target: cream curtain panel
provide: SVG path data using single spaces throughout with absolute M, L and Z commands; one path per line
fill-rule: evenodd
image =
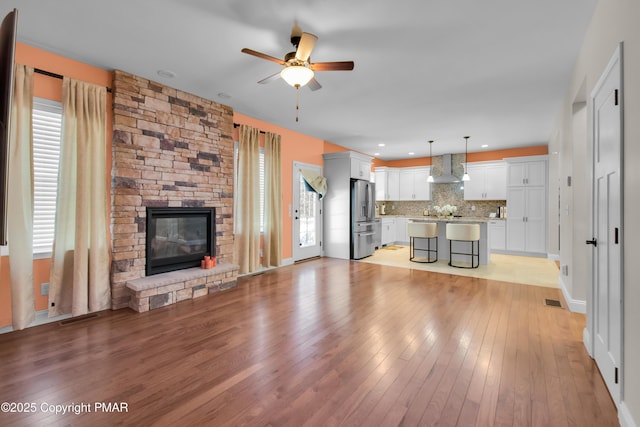
M 255 271 L 260 267 L 260 227 L 259 154 L 259 130 L 246 125 L 240 125 L 239 136 L 237 166 L 236 211 L 234 255 L 235 262 L 239 267 L 239 275 Z
M 60 158 L 59 187 L 56 210 L 56 219 L 49 294 L 49 316 L 71 313 L 75 316 L 110 308 L 109 256 L 107 212 L 106 135 L 106 88 L 64 77 L 63 82 L 63 126 Z
M 33 68 L 17 64 L 15 68 L 14 91 L 11 110 L 8 192 L 8 232 L 12 321 L 13 330 L 25 329 L 35 318 L 35 307 L 33 273 L 33 194 L 32 137 L 33 81 Z
M 266 131 L 265 138 L 264 156 L 265 170 L 265 214 L 263 264 L 267 267 L 272 266 L 279 266 L 282 262 L 282 185 L 281 150 L 281 136 Z

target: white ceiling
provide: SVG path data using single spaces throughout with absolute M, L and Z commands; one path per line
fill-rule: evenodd
M 19 9 L 18 40 L 101 68 L 120 69 L 230 106 L 237 112 L 343 146 L 387 160 L 429 155 L 427 140 L 434 139 L 433 154 L 464 151 L 463 135 L 470 135 L 469 152 L 504 148 L 547 144 L 573 65 L 597 0 L 394 0 L 120 0 L 98 1 L 76 0 L 0 0 L 0 12 L 5 14 L 15 7 Z M 355 70 L 315 73 L 323 88 L 313 92 L 306 88 L 300 90 L 300 122 L 295 121 L 296 90 L 280 79 L 264 86 L 255 82 L 278 71 L 280 65 L 239 52 L 245 47 L 280 58 L 293 49 L 288 38 L 295 20 L 303 30 L 319 37 L 312 55 L 312 62 L 354 60 Z M 157 70 L 172 70 L 177 76 L 171 79 L 159 76 Z

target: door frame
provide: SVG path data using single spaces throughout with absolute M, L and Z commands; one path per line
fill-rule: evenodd
M 299 190 L 300 169 L 305 168 L 316 170 L 319 170 L 319 174 L 323 175 L 323 167 L 315 164 L 310 164 L 294 161 L 292 165 L 292 203 L 290 212 L 292 216 L 291 227 L 292 241 L 292 261 L 295 262 L 308 258 L 305 257 L 297 257 L 298 242 L 296 232 L 296 221 L 295 217 L 296 199 L 296 195 Z M 318 234 L 319 246 L 319 256 L 324 256 L 324 247 L 323 243 L 324 238 L 323 219 L 323 199 L 318 199 L 319 215 Z
M 618 97 L 620 109 L 620 141 L 618 165 L 620 173 L 620 200 L 619 204 L 620 214 L 620 228 L 622 232 L 620 238 L 620 260 L 619 264 L 620 290 L 620 304 L 619 308 L 620 324 L 620 330 L 615 332 L 619 335 L 620 348 L 619 353 L 619 368 L 618 377 L 619 394 L 615 396 L 611 394 L 612 399 L 617 408 L 620 409 L 620 404 L 624 399 L 624 346 L 624 332 L 625 328 L 624 319 L 624 213 L 624 127 L 623 76 L 623 43 L 620 42 L 607 65 L 594 86 L 589 99 L 589 115 L 591 119 L 588 155 L 590 156 L 589 180 L 591 185 L 590 198 L 590 228 L 591 234 L 588 238 L 596 236 L 597 226 L 594 213 L 598 202 L 595 196 L 595 158 L 596 118 L 595 97 L 605 84 L 615 66 L 619 66 L 619 89 Z M 589 295 L 590 299 L 587 304 L 587 320 L 583 338 L 586 349 L 596 363 L 595 356 L 596 331 L 594 305 L 597 297 L 595 283 L 597 278 L 595 272 L 595 251 L 591 250 L 590 254 L 591 271 Z

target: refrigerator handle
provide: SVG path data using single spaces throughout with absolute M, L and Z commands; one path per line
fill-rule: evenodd
M 364 204 L 363 205 L 363 217 L 368 219 L 369 215 L 368 209 L 369 205 L 369 192 L 370 188 L 368 184 L 367 184 L 366 188 Z

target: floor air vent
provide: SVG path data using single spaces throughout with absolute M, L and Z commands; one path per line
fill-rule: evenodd
M 545 299 L 545 304 L 546 306 L 557 307 L 562 307 L 562 306 L 559 300 L 549 299 Z
M 59 325 L 63 326 L 76 323 L 95 318 L 100 316 L 96 313 L 90 313 L 88 314 L 74 317 L 66 319 L 59 321 Z

